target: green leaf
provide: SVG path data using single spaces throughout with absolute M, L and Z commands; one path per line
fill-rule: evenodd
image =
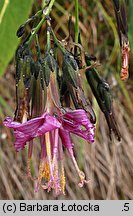
M 34 0 L 0 0 L 0 76 L 2 76 L 9 62 L 12 58 L 18 45 L 19 41 L 16 35 L 16 32 L 20 25 L 25 22 L 28 17 L 33 1 Z

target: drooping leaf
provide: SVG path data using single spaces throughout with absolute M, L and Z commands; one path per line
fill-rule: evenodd
M 13 56 L 18 45 L 19 41 L 16 35 L 16 32 L 20 25 L 24 23 L 28 17 L 30 11 L 32 6 L 33 0 L 18 0 L 0 0 L 0 76 L 3 74 L 6 68 L 6 67 Z

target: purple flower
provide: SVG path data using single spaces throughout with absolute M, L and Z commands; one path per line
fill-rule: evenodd
M 87 116 L 86 112 L 84 110 L 80 109 L 72 111 L 70 111 L 66 112 L 62 117 L 62 122 L 63 128 L 70 132 L 75 134 L 85 139 L 89 142 L 94 142 L 94 127 L 91 123 Z
M 40 162 L 39 173 L 35 190 L 38 191 L 40 185 L 45 189 L 49 191 L 53 188 L 57 194 L 61 192 L 64 193 L 65 183 L 65 179 L 63 161 L 63 145 L 67 149 L 79 176 L 81 181 L 80 186 L 82 186 L 86 182 L 84 173 L 79 170 L 77 163 L 74 156 L 73 149 L 74 144 L 72 143 L 70 133 L 75 134 L 83 138 L 89 142 L 94 142 L 94 127 L 89 120 L 85 111 L 81 109 L 76 110 L 70 110 L 66 112 L 62 113 L 62 112 L 57 116 L 50 115 L 47 111 L 40 117 L 34 118 L 24 123 L 20 123 L 16 122 L 11 118 L 7 117 L 4 122 L 5 126 L 9 127 L 14 129 L 15 141 L 15 147 L 17 152 L 23 149 L 27 142 L 29 142 L 29 159 L 31 158 L 32 152 L 33 144 L 32 140 L 36 137 L 40 137 L 41 149 L 41 158 Z M 42 178 L 48 181 L 46 185 L 41 185 Z M 58 165 L 60 161 L 61 166 Z
M 55 117 L 51 116 L 46 112 L 40 117 L 35 118 L 28 121 L 24 123 L 20 123 L 13 121 L 13 118 L 7 117 L 4 122 L 4 125 L 10 128 L 13 128 L 14 130 L 14 134 L 16 139 L 15 144 L 16 151 L 18 151 L 22 150 L 26 143 L 34 138 L 42 135 L 49 131 L 55 130 L 55 129 L 60 127 L 61 125 L 60 123 Z

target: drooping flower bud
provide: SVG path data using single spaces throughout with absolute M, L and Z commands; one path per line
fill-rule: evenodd
M 57 64 L 56 61 L 53 56 L 52 53 L 46 53 L 45 57 L 43 57 L 45 58 L 41 60 L 41 64 L 43 72 L 44 78 L 46 85 L 47 86 L 49 85 L 50 79 L 50 73 L 52 72 L 56 72 L 57 68 Z
M 73 87 L 77 88 L 78 82 L 78 66 L 76 61 L 72 55 L 73 54 L 68 53 L 70 52 L 65 52 L 67 53 L 64 53 L 63 57 L 62 70 L 64 78 L 73 85 Z
M 15 113 L 15 120 L 20 122 L 24 122 L 28 120 L 30 115 L 29 112 L 30 92 L 31 78 L 31 65 L 33 64 L 33 60 L 30 52 L 27 47 L 26 47 L 23 45 L 21 45 L 16 52 L 16 97 L 17 105 Z

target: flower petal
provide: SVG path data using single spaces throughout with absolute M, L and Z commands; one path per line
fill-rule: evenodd
M 67 147 L 68 149 L 73 147 L 73 143 L 71 142 L 70 133 L 68 132 L 69 131 L 62 128 L 60 128 L 59 131 L 59 133 L 62 143 L 66 149 Z
M 94 142 L 94 131 L 95 131 L 94 127 L 90 121 L 85 111 L 81 109 L 77 109 L 79 110 L 70 111 L 64 114 L 62 118 L 62 125 L 64 129 L 69 131 L 70 132 L 75 134 L 85 139 L 90 142 Z
M 10 128 L 12 128 L 24 133 L 31 135 L 33 133 L 35 133 L 39 126 L 41 126 L 43 123 L 47 114 L 46 112 L 44 116 L 44 114 L 40 117 L 34 118 L 24 123 L 20 123 L 13 121 L 13 118 L 7 117 L 4 122 L 4 125 Z
M 50 131 L 54 130 L 55 129 L 60 128 L 61 124 L 55 117 L 48 115 L 47 115 L 45 119 L 45 122 L 41 125 L 43 126 L 39 127 L 37 134 L 38 136 L 42 135 L 47 132 Z
M 73 110 L 65 113 L 63 116 L 64 119 L 68 119 L 69 121 L 71 120 L 76 123 L 80 123 L 78 124 L 85 126 L 87 130 L 88 129 L 92 127 L 92 125 L 86 113 L 83 109 L 76 109 L 78 110 Z
M 14 131 L 15 139 L 15 145 L 14 143 L 16 151 L 19 151 L 23 149 L 26 143 L 27 142 L 31 140 L 31 137 L 29 135 L 25 135 L 24 133 L 18 131 Z
M 20 123 L 13 121 L 13 118 L 7 117 L 4 122 L 4 125 L 10 128 L 12 128 L 27 135 L 31 135 L 29 136 L 34 137 L 39 136 L 47 132 L 60 127 L 61 124 L 60 123 L 55 117 L 51 116 L 47 113 L 45 113 L 40 117 L 34 118 L 24 123 Z
M 27 141 L 29 141 L 38 136 L 41 136 L 45 134 L 46 132 L 54 130 L 60 127 L 61 125 L 61 124 L 55 117 L 51 116 L 47 113 L 45 113 L 40 117 L 38 117 L 30 120 L 22 124 L 17 122 L 13 121 L 13 118 L 7 117 L 4 122 L 5 126 L 10 127 L 8 128 L 12 128 L 15 130 L 14 132 L 16 140 L 15 143 L 15 147 L 17 151 L 23 149 Z
M 6 117 L 6 118 L 3 123 L 4 123 L 5 126 L 11 128 L 16 129 L 19 125 L 20 127 L 21 123 L 13 121 L 13 118 L 9 117 Z

